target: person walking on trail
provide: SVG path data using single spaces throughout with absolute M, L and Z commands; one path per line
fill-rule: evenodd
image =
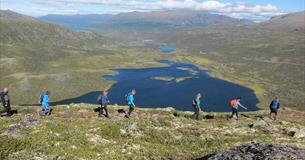
M 279 99 L 278 97 L 275 97 L 274 100 L 273 99 L 269 106 L 270 110 L 270 118 L 276 120 L 277 116 L 277 113 L 280 106 Z M 271 115 L 275 114 L 274 115 L 274 116 Z
M 46 91 L 42 99 L 42 113 L 41 111 L 42 115 L 49 115 L 51 114 L 51 110 L 49 102 L 50 91 Z
M 202 94 L 200 93 L 198 93 L 195 98 L 195 99 L 192 100 L 192 105 L 194 108 L 195 112 L 194 116 L 196 117 L 193 117 L 197 120 L 199 120 L 200 112 L 202 112 L 201 106 L 199 105 L 201 105 L 201 101 L 200 100 L 202 96 Z
M 106 115 L 104 116 L 109 117 L 108 109 L 107 108 L 107 104 L 109 104 L 110 100 L 109 102 L 108 95 L 108 91 L 103 91 L 103 93 L 99 96 L 98 101 L 101 106 L 100 111 L 99 109 L 99 114 L 98 116 Z M 105 114 L 104 112 L 105 110 Z
M 131 92 L 126 95 L 126 100 L 129 107 L 129 110 L 127 114 L 125 115 L 129 118 L 130 117 L 132 112 L 134 111 L 135 107 L 135 100 L 134 95 L 136 94 L 136 90 L 134 89 L 132 90 L 131 91 Z
M 245 107 L 240 103 L 241 99 L 242 98 L 238 97 L 230 101 L 229 105 L 232 109 L 232 115 L 228 118 L 231 119 L 235 116 L 233 115 L 236 115 L 236 119 L 237 121 L 239 117 L 238 116 L 238 108 L 241 107 L 247 110 L 247 108 Z
M 4 109 L 1 111 L 0 110 L 0 114 L 5 113 L 7 114 L 5 115 L 9 117 L 11 113 L 11 108 L 10 103 L 9 92 L 8 88 L 4 88 L 2 92 L 0 94 L 1 94 L 0 98 L 1 96 L 1 101 Z

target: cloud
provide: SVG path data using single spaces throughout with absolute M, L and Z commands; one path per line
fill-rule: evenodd
M 36 2 L 43 3 L 74 3 L 89 4 L 107 4 L 112 5 L 121 3 L 121 0 L 35 0 Z
M 58 3 L 67 5 L 70 4 L 84 4 L 103 5 L 107 5 L 115 7 L 119 9 L 131 11 L 150 11 L 163 10 L 184 9 L 197 10 L 208 11 L 229 16 L 240 19 L 245 18 L 249 18 L 255 21 L 260 21 L 276 15 L 284 14 L 284 12 L 280 11 L 277 7 L 271 4 L 263 5 L 251 5 L 244 3 L 231 3 L 221 2 L 217 0 L 206 0 L 202 1 L 194 0 L 157 0 L 153 1 L 135 0 L 33 0 L 37 3 L 44 4 L 42 3 L 49 4 L 54 4 Z M 81 11 L 85 11 L 82 8 Z

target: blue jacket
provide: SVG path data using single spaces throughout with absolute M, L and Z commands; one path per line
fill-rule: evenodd
M 134 99 L 135 101 L 134 96 L 134 95 L 130 93 L 129 93 L 127 97 L 127 102 L 129 106 L 135 107 Z
M 280 106 L 280 103 L 277 101 L 273 100 L 270 105 L 269 107 L 271 108 L 269 109 L 278 110 Z
M 101 99 L 101 103 L 104 105 L 108 103 L 109 103 L 108 97 L 104 95 L 102 95 Z
M 43 97 L 42 101 L 42 105 L 44 109 L 45 108 L 49 107 L 49 96 L 45 94 Z

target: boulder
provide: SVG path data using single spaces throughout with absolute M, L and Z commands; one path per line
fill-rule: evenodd
M 285 133 L 290 136 L 294 136 L 295 134 L 298 130 L 297 128 L 293 127 L 292 128 L 288 128 L 284 129 Z
M 214 155 L 209 155 L 205 157 L 201 158 L 203 159 L 212 160 L 220 160 L 224 159 L 231 160 L 235 159 L 239 160 L 246 159 L 244 160 L 257 159 L 257 160 L 264 159 L 280 160 L 285 159 L 304 159 L 305 155 L 305 149 L 304 149 L 293 147 L 282 145 L 273 145 L 263 144 L 254 143 L 250 144 L 247 144 L 239 146 L 234 149 L 226 151 L 225 152 Z
M 256 128 L 260 129 L 265 132 L 272 133 L 276 132 L 279 130 L 273 126 L 268 124 L 266 121 L 262 120 L 259 121 L 249 125 L 250 128 Z
M 305 136 L 305 129 L 300 129 L 302 130 L 297 130 L 294 135 L 294 137 L 299 138 L 304 138 Z

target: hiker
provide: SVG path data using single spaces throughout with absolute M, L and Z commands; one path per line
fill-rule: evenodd
M 0 110 L 0 114 L 5 113 L 7 113 L 6 116 L 9 117 L 11 113 L 11 109 L 10 102 L 9 93 L 8 95 L 9 91 L 8 88 L 4 88 L 2 92 L 0 94 L 2 104 L 4 108 L 1 112 Z
M 104 116 L 109 117 L 108 109 L 107 108 L 107 104 L 109 103 L 108 96 L 108 91 L 103 91 L 102 95 L 99 96 L 98 101 L 101 106 L 100 111 L 99 109 L 99 114 L 98 116 L 106 115 Z M 104 113 L 105 110 L 105 115 Z
M 195 99 L 192 100 L 192 106 L 193 106 L 195 110 L 195 114 L 194 115 L 196 120 L 199 120 L 200 112 L 201 111 L 202 111 L 201 107 L 200 106 L 201 102 L 200 99 L 202 96 L 202 94 L 200 93 L 198 93 L 195 98 Z
M 49 101 L 50 91 L 46 91 L 42 99 L 42 109 L 41 114 L 44 115 L 50 115 L 51 113 L 51 109 L 49 103 Z
M 230 101 L 229 105 L 232 109 L 232 115 L 228 118 L 231 119 L 234 117 L 234 113 L 236 116 L 237 121 L 239 117 L 238 116 L 238 108 L 241 107 L 247 110 L 247 108 L 245 107 L 240 103 L 241 97 L 238 97 Z
M 274 119 L 275 121 L 277 117 L 277 113 L 280 106 L 279 99 L 278 97 L 275 97 L 273 101 L 271 102 L 269 107 L 270 109 L 270 117 L 272 120 L 272 114 L 274 114 L 273 120 Z
M 132 112 L 134 111 L 135 105 L 134 100 L 135 102 L 134 95 L 136 94 L 136 90 L 134 89 L 132 89 L 131 92 L 126 95 L 126 100 L 129 107 L 129 109 L 128 113 L 125 115 L 129 118 Z

